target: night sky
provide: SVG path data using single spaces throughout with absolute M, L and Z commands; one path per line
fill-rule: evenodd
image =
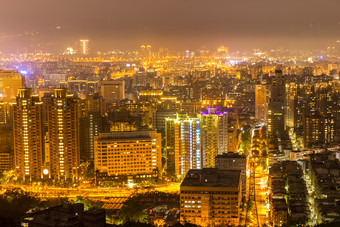
M 76 40 L 84 38 L 90 39 L 92 48 L 100 50 L 135 48 L 142 44 L 149 44 L 155 47 L 165 47 L 181 49 L 186 48 L 198 48 L 204 46 L 208 48 L 212 48 L 222 44 L 234 48 L 263 48 L 288 47 L 301 48 L 324 47 L 335 44 L 340 37 L 340 0 L 286 0 L 282 1 L 274 0 L 196 0 L 0 0 L 0 34 L 14 34 L 26 31 L 39 31 L 39 39 L 55 43 L 60 49 L 73 44 Z M 0 41 L 0 47 L 5 43 Z M 56 29 L 59 25 L 60 29 Z

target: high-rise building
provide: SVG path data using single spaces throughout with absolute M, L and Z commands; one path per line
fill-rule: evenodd
M 25 87 L 25 77 L 18 72 L 19 71 L 11 70 L 0 70 L 0 99 L 2 99 L 8 101 L 15 101 L 17 94 L 17 90 L 21 88 Z
M 234 109 L 228 109 L 227 113 L 228 117 L 227 122 L 228 120 L 228 133 L 227 152 L 229 153 L 231 152 L 236 153 L 238 150 L 239 142 L 238 135 L 239 123 L 239 119 L 237 111 Z
M 162 169 L 161 152 L 161 135 L 155 131 L 133 131 L 129 132 L 122 132 L 100 133 L 99 136 L 95 136 L 95 170 L 99 172 L 100 175 L 111 176 L 132 176 L 143 179 L 144 178 L 157 177 L 160 173 Z
M 337 122 L 338 120 L 337 115 L 338 109 L 339 93 L 337 93 L 337 89 L 336 88 L 335 83 L 319 83 L 321 84 L 317 84 L 316 93 L 318 103 L 317 107 L 319 112 L 324 118 L 325 130 L 324 128 L 325 143 L 330 143 L 334 142 L 336 138 Z
M 89 48 L 88 46 L 89 40 L 80 40 L 80 48 L 81 54 L 86 55 L 89 53 Z
M 8 124 L 10 121 L 10 112 L 9 114 L 10 104 L 8 102 L 1 100 L 0 101 L 0 124 Z
M 150 79 L 147 72 L 146 72 L 145 68 L 140 68 L 133 77 L 132 85 L 135 87 L 136 86 L 149 86 L 150 84 Z
M 304 147 L 307 148 L 311 147 L 313 145 L 325 143 L 325 119 L 320 114 L 316 114 L 314 115 L 306 116 L 304 119 L 304 138 L 303 136 Z
M 200 226 L 238 226 L 239 222 L 241 200 L 242 194 L 241 171 L 235 170 L 222 170 L 211 168 L 206 169 L 194 170 L 189 170 L 184 179 L 180 187 L 180 219 L 181 223 L 189 223 L 196 224 Z
M 202 159 L 202 168 L 211 168 L 215 166 L 215 157 L 219 154 L 230 152 L 236 152 L 238 144 L 237 136 L 238 122 L 238 117 L 237 112 L 231 109 L 224 109 L 219 112 L 218 107 L 213 108 L 207 107 L 208 112 L 201 111 L 199 115 L 199 119 L 201 120 L 201 137 Z
M 332 88 L 334 92 L 334 101 L 336 106 L 334 109 L 334 114 L 336 119 L 335 128 L 335 141 L 339 143 L 340 141 L 340 81 L 338 81 L 333 84 L 333 88 Z
M 13 154 L 8 152 L 0 152 L 0 173 L 4 171 L 8 171 L 13 169 Z
M 104 117 L 105 111 L 105 103 L 102 97 L 97 93 L 94 95 L 87 95 L 85 99 L 80 100 L 80 128 L 79 132 L 80 138 L 80 157 L 82 161 L 94 160 L 94 136 L 98 136 L 100 132 L 103 132 Z
M 173 110 L 179 110 L 181 107 L 181 102 L 177 100 L 177 97 L 169 96 L 164 96 L 166 97 L 161 97 L 156 106 L 157 110 L 162 110 L 160 111 L 169 110 L 175 111 Z
M 211 168 L 215 167 L 215 157 L 219 154 L 223 154 L 221 153 L 227 152 L 227 114 L 217 114 L 217 108 L 208 108 L 208 112 L 202 112 L 199 116 L 201 123 L 201 137 L 202 159 L 202 168 Z
M 153 130 L 165 130 L 166 124 L 166 119 L 171 118 L 176 118 L 176 115 L 177 111 L 175 110 L 154 110 L 152 113 L 152 126 Z
M 139 100 L 143 102 L 151 102 L 155 103 L 159 101 L 160 101 L 163 96 L 163 91 L 161 90 L 143 90 L 139 92 Z
M 68 77 L 66 73 L 65 72 L 61 73 L 51 73 L 43 72 L 42 75 L 43 80 L 43 84 L 45 87 L 50 86 L 57 88 L 58 88 L 61 83 L 66 83 L 68 81 Z
M 17 101 L 13 108 L 14 148 L 14 162 L 16 175 L 20 178 L 27 180 L 37 179 L 41 177 L 42 173 L 43 155 L 43 137 L 42 108 L 43 110 L 42 104 L 37 96 L 32 96 L 32 89 L 18 89 Z
M 267 121 L 268 108 L 267 95 L 267 86 L 263 84 L 259 84 L 255 86 L 255 117 L 257 121 L 263 122 Z
M 219 46 L 217 49 L 217 53 L 222 54 L 220 53 L 224 54 L 228 54 L 229 50 L 229 48 L 222 45 L 223 46 Z
M 180 177 L 184 177 L 189 169 L 201 169 L 201 157 L 200 134 L 200 120 L 196 118 L 191 118 L 184 114 L 178 114 L 176 118 L 167 118 L 165 122 L 166 151 L 166 161 L 167 171 L 169 175 L 174 175 Z
M 101 89 L 101 95 L 105 100 L 106 103 L 117 102 L 121 100 L 125 99 L 125 82 L 120 80 L 107 80 L 105 81 L 101 81 L 101 85 L 100 83 Z
M 13 130 L 12 126 L 8 124 L 1 124 L 0 122 L 0 172 L 7 170 L 12 170 L 14 166 L 13 164 L 14 152 L 14 147 Z
M 79 105 L 78 100 L 73 97 L 73 95 L 67 95 L 67 89 L 54 89 L 54 94 L 52 95 L 52 99 L 48 107 L 48 135 L 50 158 L 50 173 L 52 178 L 60 180 L 72 179 L 74 180 L 78 178 L 79 174 L 80 157 L 79 140 Z
M 289 128 L 294 128 L 295 118 L 296 110 L 297 90 L 297 86 L 294 82 L 287 84 L 286 89 L 286 101 L 285 122 L 285 126 Z
M 282 135 L 285 129 L 285 124 L 284 119 L 286 100 L 286 95 L 285 78 L 282 74 L 282 70 L 276 70 L 275 72 L 275 76 L 272 81 L 271 85 L 270 102 L 269 100 L 268 111 L 268 132 L 269 136 L 280 137 L 282 137 Z

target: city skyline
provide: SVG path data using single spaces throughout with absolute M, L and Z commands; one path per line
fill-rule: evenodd
M 340 226 L 340 19 L 339 14 L 340 2 L 335 0 L 290 0 L 284 1 L 262 0 L 255 1 L 205 0 L 71 0 L 50 1 L 42 0 L 0 0 L 0 227 L 51 227 L 55 226 L 94 227 L 140 226 L 159 227 L 237 227 Z

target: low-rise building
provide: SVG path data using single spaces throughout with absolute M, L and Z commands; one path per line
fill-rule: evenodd
M 220 170 L 216 168 L 206 168 L 198 170 L 189 170 L 184 179 L 180 187 L 180 209 L 181 215 L 180 219 L 182 223 L 189 223 L 196 224 L 200 226 L 239 225 L 241 199 L 242 195 L 241 170 Z

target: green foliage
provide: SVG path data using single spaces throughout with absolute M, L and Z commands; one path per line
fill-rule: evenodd
M 87 167 L 84 172 L 83 175 L 84 175 L 84 179 L 92 180 L 95 176 L 94 164 L 92 161 Z
M 241 133 L 241 139 L 240 152 L 246 155 L 248 155 L 249 151 L 250 151 L 251 139 L 251 135 L 250 130 L 246 130 Z
M 247 203 L 246 207 L 247 205 L 247 210 L 251 210 L 252 209 L 254 204 L 252 200 L 248 199 Z
M 22 216 L 26 214 L 26 212 L 38 206 L 39 202 L 40 201 L 28 193 L 23 191 L 23 190 L 16 188 L 11 190 L 7 190 L 4 194 L 0 195 L 0 217 L 15 220 L 19 220 Z
M 83 203 L 86 210 L 87 209 L 100 209 L 102 207 L 102 203 L 93 201 L 88 199 L 81 196 L 77 196 L 75 201 L 73 202 L 76 203 Z
M 261 165 L 263 169 L 267 169 L 268 165 L 267 167 L 267 160 L 265 159 L 261 159 Z
M 119 210 L 117 214 L 120 220 L 124 223 L 129 221 L 132 222 L 143 222 L 146 220 L 147 216 L 145 212 L 143 211 L 143 207 L 141 203 L 139 201 L 135 200 L 127 200 L 124 204 L 121 210 Z
M 118 222 L 122 223 L 131 222 L 145 222 L 147 217 L 146 210 L 150 208 L 161 204 L 168 203 L 175 203 L 179 205 L 179 193 L 170 193 L 155 191 L 150 191 L 143 193 L 136 193 L 127 200 L 124 203 L 123 207 L 117 213 L 118 218 L 119 218 Z
M 245 131 L 241 134 L 241 138 L 242 142 L 246 143 L 244 144 L 250 143 L 251 139 L 251 135 L 250 131 Z
M 69 202 L 68 198 L 62 197 L 58 198 L 52 198 L 48 199 L 45 201 L 41 201 L 38 207 L 36 208 L 39 210 L 46 209 L 51 207 L 58 206 L 62 205 L 68 202 Z
M 324 223 L 316 225 L 315 227 L 339 227 L 340 226 L 340 222 L 338 219 L 337 221 Z

